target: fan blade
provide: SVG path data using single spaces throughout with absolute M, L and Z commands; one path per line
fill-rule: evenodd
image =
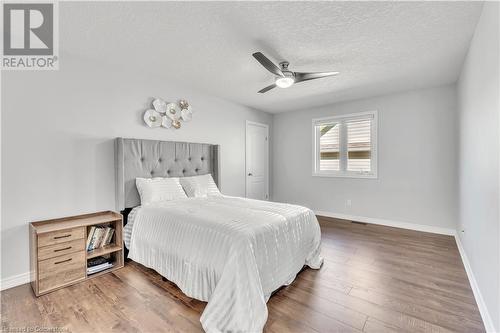
M 295 83 L 310 80 L 322 78 L 332 76 L 339 74 L 339 72 L 324 72 L 310 73 L 306 73 L 296 72 L 294 73 L 295 77 Z
M 255 52 L 257 53 L 253 53 L 253 57 L 264 67 L 269 71 L 274 74 L 280 76 L 284 76 L 284 75 L 278 66 L 277 66 L 270 60 L 260 52 Z
M 276 84 L 273 84 L 264 88 L 257 92 L 260 93 L 264 93 L 276 87 Z

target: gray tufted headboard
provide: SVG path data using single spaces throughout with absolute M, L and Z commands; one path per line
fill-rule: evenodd
M 135 139 L 123 138 L 117 138 L 115 144 L 116 192 L 117 207 L 120 211 L 140 205 L 140 199 L 134 182 L 137 177 L 149 178 L 154 177 L 179 177 L 211 174 L 215 182 L 219 187 L 219 146 L 210 144 Z

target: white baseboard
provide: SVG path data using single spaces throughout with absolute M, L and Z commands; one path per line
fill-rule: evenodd
M 0 281 L 0 290 L 4 290 L 17 286 L 31 282 L 30 281 L 30 272 L 26 272 L 24 273 L 5 278 Z
M 498 332 L 495 328 L 491 317 L 487 308 L 476 280 L 474 275 L 469 261 L 464 248 L 459 237 L 458 233 L 455 233 L 455 238 L 463 264 L 465 269 L 477 304 L 484 324 L 487 332 L 493 333 Z
M 412 230 L 433 233 L 454 236 L 455 234 L 455 229 L 449 228 L 438 227 L 426 225 L 403 222 L 383 219 L 358 216 L 322 211 L 315 211 L 316 216 L 317 215 L 360 222 L 371 224 L 374 224 Z

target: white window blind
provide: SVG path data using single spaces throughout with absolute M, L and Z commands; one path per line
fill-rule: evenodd
M 324 176 L 377 178 L 376 147 L 377 121 L 377 111 L 354 114 L 324 118 L 313 120 L 313 132 L 314 136 L 313 149 L 314 154 L 313 159 L 313 175 Z
M 329 171 L 336 170 L 340 170 L 340 140 L 339 131 L 340 125 L 337 123 L 330 124 L 320 125 L 320 170 Z
M 371 119 L 366 119 L 364 120 L 346 121 L 347 129 L 347 149 L 348 153 L 347 166 L 347 170 L 352 171 L 367 172 L 371 172 Z

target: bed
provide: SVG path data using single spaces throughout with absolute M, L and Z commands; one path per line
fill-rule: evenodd
M 290 284 L 305 265 L 318 270 L 323 262 L 320 253 L 321 235 L 319 225 L 313 212 L 300 206 L 219 195 L 207 197 L 178 199 L 141 207 L 135 183 L 136 177 L 182 177 L 210 174 L 219 186 L 219 145 L 117 138 L 116 143 L 117 204 L 121 210 L 130 209 L 124 231 L 125 244 L 128 250 L 128 258 L 154 270 L 175 284 L 189 297 L 208 302 L 200 319 L 205 332 L 262 332 L 267 318 L 267 308 L 266 303 L 273 292 L 282 286 Z

